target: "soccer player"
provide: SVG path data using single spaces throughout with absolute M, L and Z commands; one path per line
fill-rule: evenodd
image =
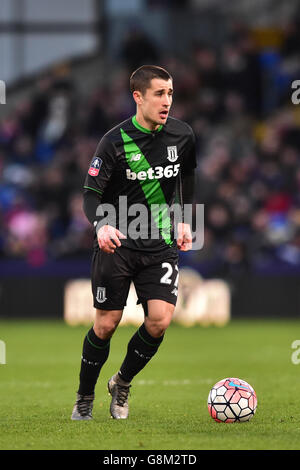
M 181 204 L 191 203 L 193 199 L 194 173 L 196 162 L 194 134 L 189 125 L 169 116 L 173 93 L 173 79 L 166 70 L 158 66 L 144 65 L 133 72 L 130 78 L 130 88 L 136 104 L 136 114 L 115 127 L 103 136 L 92 159 L 84 185 L 84 212 L 95 229 L 95 239 L 92 266 L 92 288 L 96 312 L 94 324 L 84 339 L 81 363 L 79 388 L 71 419 L 76 420 L 87 420 L 92 418 L 95 385 L 102 367 L 108 358 L 111 338 L 121 319 L 131 282 L 134 283 L 138 299 L 144 310 L 144 322 L 129 341 L 126 354 L 118 372 L 108 380 L 108 390 L 111 396 L 110 414 L 115 419 L 126 419 L 129 413 L 128 402 L 129 390 L 133 379 L 146 365 L 157 352 L 172 318 L 177 298 L 178 272 L 178 250 L 186 251 L 192 248 L 191 226 L 183 220 L 177 225 L 177 240 L 174 234 L 174 221 L 168 211 L 157 212 L 152 209 L 159 205 L 171 207 L 175 200 L 179 182 Z M 134 204 L 146 208 L 147 217 L 140 221 L 142 236 L 134 235 L 129 225 L 134 222 L 133 212 Z M 116 217 L 107 218 L 103 209 L 113 206 Z M 126 210 L 119 204 L 122 197 L 126 204 Z M 151 236 L 153 227 L 157 228 L 157 236 Z

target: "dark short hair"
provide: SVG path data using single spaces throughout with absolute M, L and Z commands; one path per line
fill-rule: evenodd
M 143 65 L 133 72 L 130 78 L 130 92 L 139 91 L 144 94 L 147 89 L 151 87 L 151 80 L 155 78 L 159 78 L 167 81 L 173 78 L 171 76 L 164 68 L 158 66 L 152 65 Z

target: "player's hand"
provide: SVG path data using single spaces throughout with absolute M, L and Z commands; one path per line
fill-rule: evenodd
M 189 251 L 192 247 L 192 237 L 190 225 L 185 223 L 178 223 L 177 230 L 178 235 L 177 238 L 177 246 L 180 251 Z
M 114 227 L 109 225 L 104 225 L 99 229 L 97 234 L 98 242 L 100 249 L 107 253 L 114 253 L 114 252 L 116 248 L 121 246 L 120 238 L 121 239 L 125 239 L 126 237 L 124 234 Z

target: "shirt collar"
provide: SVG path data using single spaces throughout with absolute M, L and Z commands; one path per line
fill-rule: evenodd
M 132 122 L 135 127 L 142 132 L 143 132 L 147 134 L 152 134 L 154 132 L 156 133 L 161 131 L 163 127 L 163 125 L 160 125 L 156 130 L 152 131 L 142 126 L 137 122 L 136 116 L 135 114 L 132 118 Z

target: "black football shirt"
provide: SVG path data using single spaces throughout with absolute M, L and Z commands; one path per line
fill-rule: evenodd
M 151 131 L 141 126 L 133 116 L 118 125 L 105 134 L 99 143 L 90 165 L 84 185 L 85 190 L 89 190 L 98 193 L 102 207 L 110 203 L 115 209 L 116 221 L 109 224 L 115 226 L 128 237 L 121 240 L 121 245 L 132 249 L 153 252 L 168 248 L 177 251 L 172 224 L 172 218 L 165 208 L 171 207 L 175 200 L 178 180 L 193 172 L 196 165 L 195 138 L 191 127 L 185 122 L 169 117 L 165 125 L 161 125 L 157 130 Z M 132 237 L 131 232 L 140 234 Z M 148 213 L 145 221 L 145 209 Z M 144 211 L 139 211 L 141 204 Z

